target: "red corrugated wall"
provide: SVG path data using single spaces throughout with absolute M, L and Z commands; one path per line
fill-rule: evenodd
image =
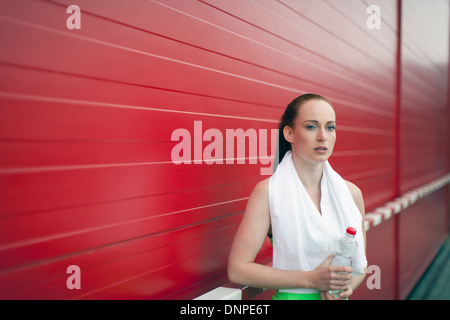
M 448 137 L 448 0 L 432 0 L 438 4 L 432 7 L 424 1 L 403 1 L 402 17 L 401 68 L 397 65 L 398 15 L 397 1 L 385 0 L 371 1 L 381 9 L 381 29 L 370 30 L 366 24 L 368 17 L 366 1 L 269 0 L 179 0 L 143 1 L 96 0 L 58 1 L 21 0 L 0 2 L 0 70 L 2 77 L 0 89 L 0 298 L 83 299 L 160 299 L 193 298 L 226 282 L 226 261 L 233 236 L 253 186 L 262 179 L 260 158 L 255 165 L 245 158 L 245 164 L 174 164 L 171 154 L 178 142 L 171 138 L 174 130 L 185 129 L 191 134 L 192 158 L 211 143 L 201 136 L 208 128 L 223 136 L 223 157 L 226 158 L 226 130 L 252 129 L 270 132 L 276 125 L 288 101 L 305 92 L 317 92 L 329 98 L 337 112 L 338 140 L 331 163 L 340 173 L 363 189 L 367 212 L 412 188 L 447 173 Z M 400 251 L 415 235 L 415 221 L 428 221 L 422 211 L 412 215 L 399 215 L 368 232 L 369 263 L 381 265 L 385 279 L 399 280 Z M 448 193 L 436 198 L 435 239 L 423 250 L 436 249 L 447 230 L 438 223 L 447 216 Z M 81 29 L 67 29 L 67 6 L 75 4 L 81 9 Z M 68 265 L 80 266 L 81 289 L 68 290 L 66 283 Z M 265 264 L 271 260 L 271 246 L 266 242 L 258 259 Z M 395 298 L 402 295 L 394 293 L 380 293 L 383 298 Z M 414 280 L 402 280 L 403 293 Z M 401 84 L 398 88 L 397 71 L 401 70 Z M 418 255 L 405 253 L 405 261 Z

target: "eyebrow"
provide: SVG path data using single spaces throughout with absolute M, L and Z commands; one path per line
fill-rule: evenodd
M 304 124 L 308 122 L 311 122 L 317 124 L 320 122 L 316 120 L 307 120 L 302 123 Z M 330 121 L 326 122 L 326 124 L 334 124 L 337 122 L 333 121 Z

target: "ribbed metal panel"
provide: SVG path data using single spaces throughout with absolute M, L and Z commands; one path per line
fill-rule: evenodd
M 302 93 L 315 92 L 328 97 L 336 110 L 338 143 L 330 163 L 347 179 L 357 184 L 363 192 L 368 211 L 395 197 L 395 153 L 402 152 L 401 189 L 406 190 L 445 173 L 445 162 L 439 153 L 449 149 L 438 139 L 445 131 L 445 120 L 448 60 L 448 28 L 441 34 L 441 24 L 425 24 L 448 6 L 448 1 L 441 0 L 438 7 L 427 7 L 422 16 L 423 30 L 406 29 L 403 63 L 401 150 L 395 150 L 396 1 L 386 0 L 373 1 L 383 10 L 381 30 L 367 29 L 367 1 L 267 0 L 160 0 L 80 0 L 76 1 L 81 10 L 81 29 L 69 30 L 66 25 L 68 1 L 21 0 L 0 2 L 0 71 L 3 80 L 0 87 L 0 298 L 102 298 L 139 299 L 192 298 L 226 282 L 226 262 L 231 242 L 251 191 L 256 183 L 266 177 L 261 175 L 261 161 L 251 165 L 248 152 L 244 164 L 237 164 L 236 153 L 232 164 L 174 164 L 170 154 L 178 142 L 170 139 L 176 129 L 188 129 L 192 140 L 192 156 L 210 144 L 201 136 L 207 129 L 215 129 L 226 139 L 226 130 L 253 129 L 269 132 L 275 128 L 287 103 Z M 66 286 L 66 267 L 77 264 L 81 270 L 82 290 L 69 290 Z M 258 259 L 266 264 L 271 258 L 271 245 L 266 242 Z M 201 122 L 202 131 L 196 135 L 194 122 Z M 411 15 L 422 9 L 411 6 Z M 223 158 L 229 141 L 224 141 Z

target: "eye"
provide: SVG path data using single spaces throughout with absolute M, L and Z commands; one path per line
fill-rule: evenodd
M 330 126 L 327 127 L 327 130 L 332 131 L 336 130 L 335 129 L 335 126 L 330 125 Z
M 316 127 L 313 125 L 307 125 L 304 127 L 308 130 L 314 130 Z

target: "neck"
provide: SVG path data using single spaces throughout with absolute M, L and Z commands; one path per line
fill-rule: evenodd
M 293 152 L 293 160 L 294 166 L 301 181 L 305 187 L 305 188 L 309 190 L 317 188 L 321 189 L 320 188 L 320 182 L 322 177 L 324 162 L 309 162 L 299 157 Z

